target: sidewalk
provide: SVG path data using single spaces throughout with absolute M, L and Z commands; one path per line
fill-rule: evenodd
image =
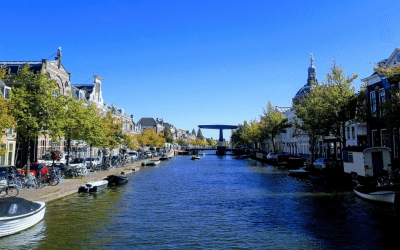
M 78 188 L 85 183 L 92 181 L 99 180 L 103 179 L 109 175 L 116 175 L 122 172 L 126 174 L 130 174 L 140 170 L 142 161 L 138 162 L 132 163 L 124 167 L 117 168 L 112 171 L 108 170 L 97 172 L 90 172 L 90 175 L 79 179 L 65 179 L 59 184 L 55 186 L 46 186 L 40 189 L 24 189 L 20 190 L 18 197 L 33 201 L 40 201 L 49 202 L 78 192 Z M 174 152 L 170 152 L 169 155 L 174 157 Z

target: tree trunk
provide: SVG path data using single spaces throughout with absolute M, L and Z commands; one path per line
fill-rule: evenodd
M 26 176 L 29 176 L 30 166 L 30 138 L 28 135 L 28 137 L 27 144 L 28 142 L 27 151 L 27 156 L 28 154 L 27 161 Z
M 70 148 L 71 140 L 70 135 L 67 140 L 67 156 L 66 163 L 67 167 L 69 166 L 70 152 Z

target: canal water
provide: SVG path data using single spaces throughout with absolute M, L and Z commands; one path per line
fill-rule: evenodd
M 330 189 L 307 180 L 289 177 L 286 171 L 248 159 L 240 159 L 230 155 L 220 156 L 206 154 L 196 161 L 192 161 L 189 156 L 178 156 L 155 167 L 147 167 L 129 176 L 129 183 L 123 187 L 107 189 L 94 195 L 76 194 L 48 204 L 44 220 L 34 227 L 21 233 L 0 239 L 0 249 L 399 249 L 400 227 L 399 219 L 400 211 L 392 205 L 371 203 L 355 196 L 351 191 Z

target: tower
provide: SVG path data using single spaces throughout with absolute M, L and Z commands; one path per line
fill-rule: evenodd
M 297 92 L 295 96 L 292 100 L 293 104 L 299 104 L 299 101 L 307 95 L 310 91 L 312 85 L 314 84 L 318 84 L 318 81 L 316 77 L 316 68 L 313 63 L 314 60 L 312 52 L 310 55 L 311 57 L 310 59 L 311 63 L 310 67 L 308 69 L 308 74 L 307 83 Z

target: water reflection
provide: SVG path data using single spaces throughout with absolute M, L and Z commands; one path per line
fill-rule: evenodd
M 48 204 L 48 210 L 43 222 L 44 228 L 36 234 L 36 240 L 24 243 L 27 248 L 49 249 L 53 248 L 74 249 L 101 248 L 108 249 L 225 249 L 229 248 L 262 249 L 390 249 L 391 244 L 396 242 L 399 230 L 399 212 L 394 206 L 370 203 L 355 196 L 351 191 L 337 190 L 314 184 L 310 181 L 289 177 L 286 171 L 248 159 L 237 159 L 232 156 L 205 155 L 198 161 L 192 161 L 189 156 L 180 156 L 154 167 L 147 167 L 129 176 L 129 183 L 121 188 L 108 189 L 95 195 L 76 195 Z M 20 239 L 18 234 L 6 240 Z

